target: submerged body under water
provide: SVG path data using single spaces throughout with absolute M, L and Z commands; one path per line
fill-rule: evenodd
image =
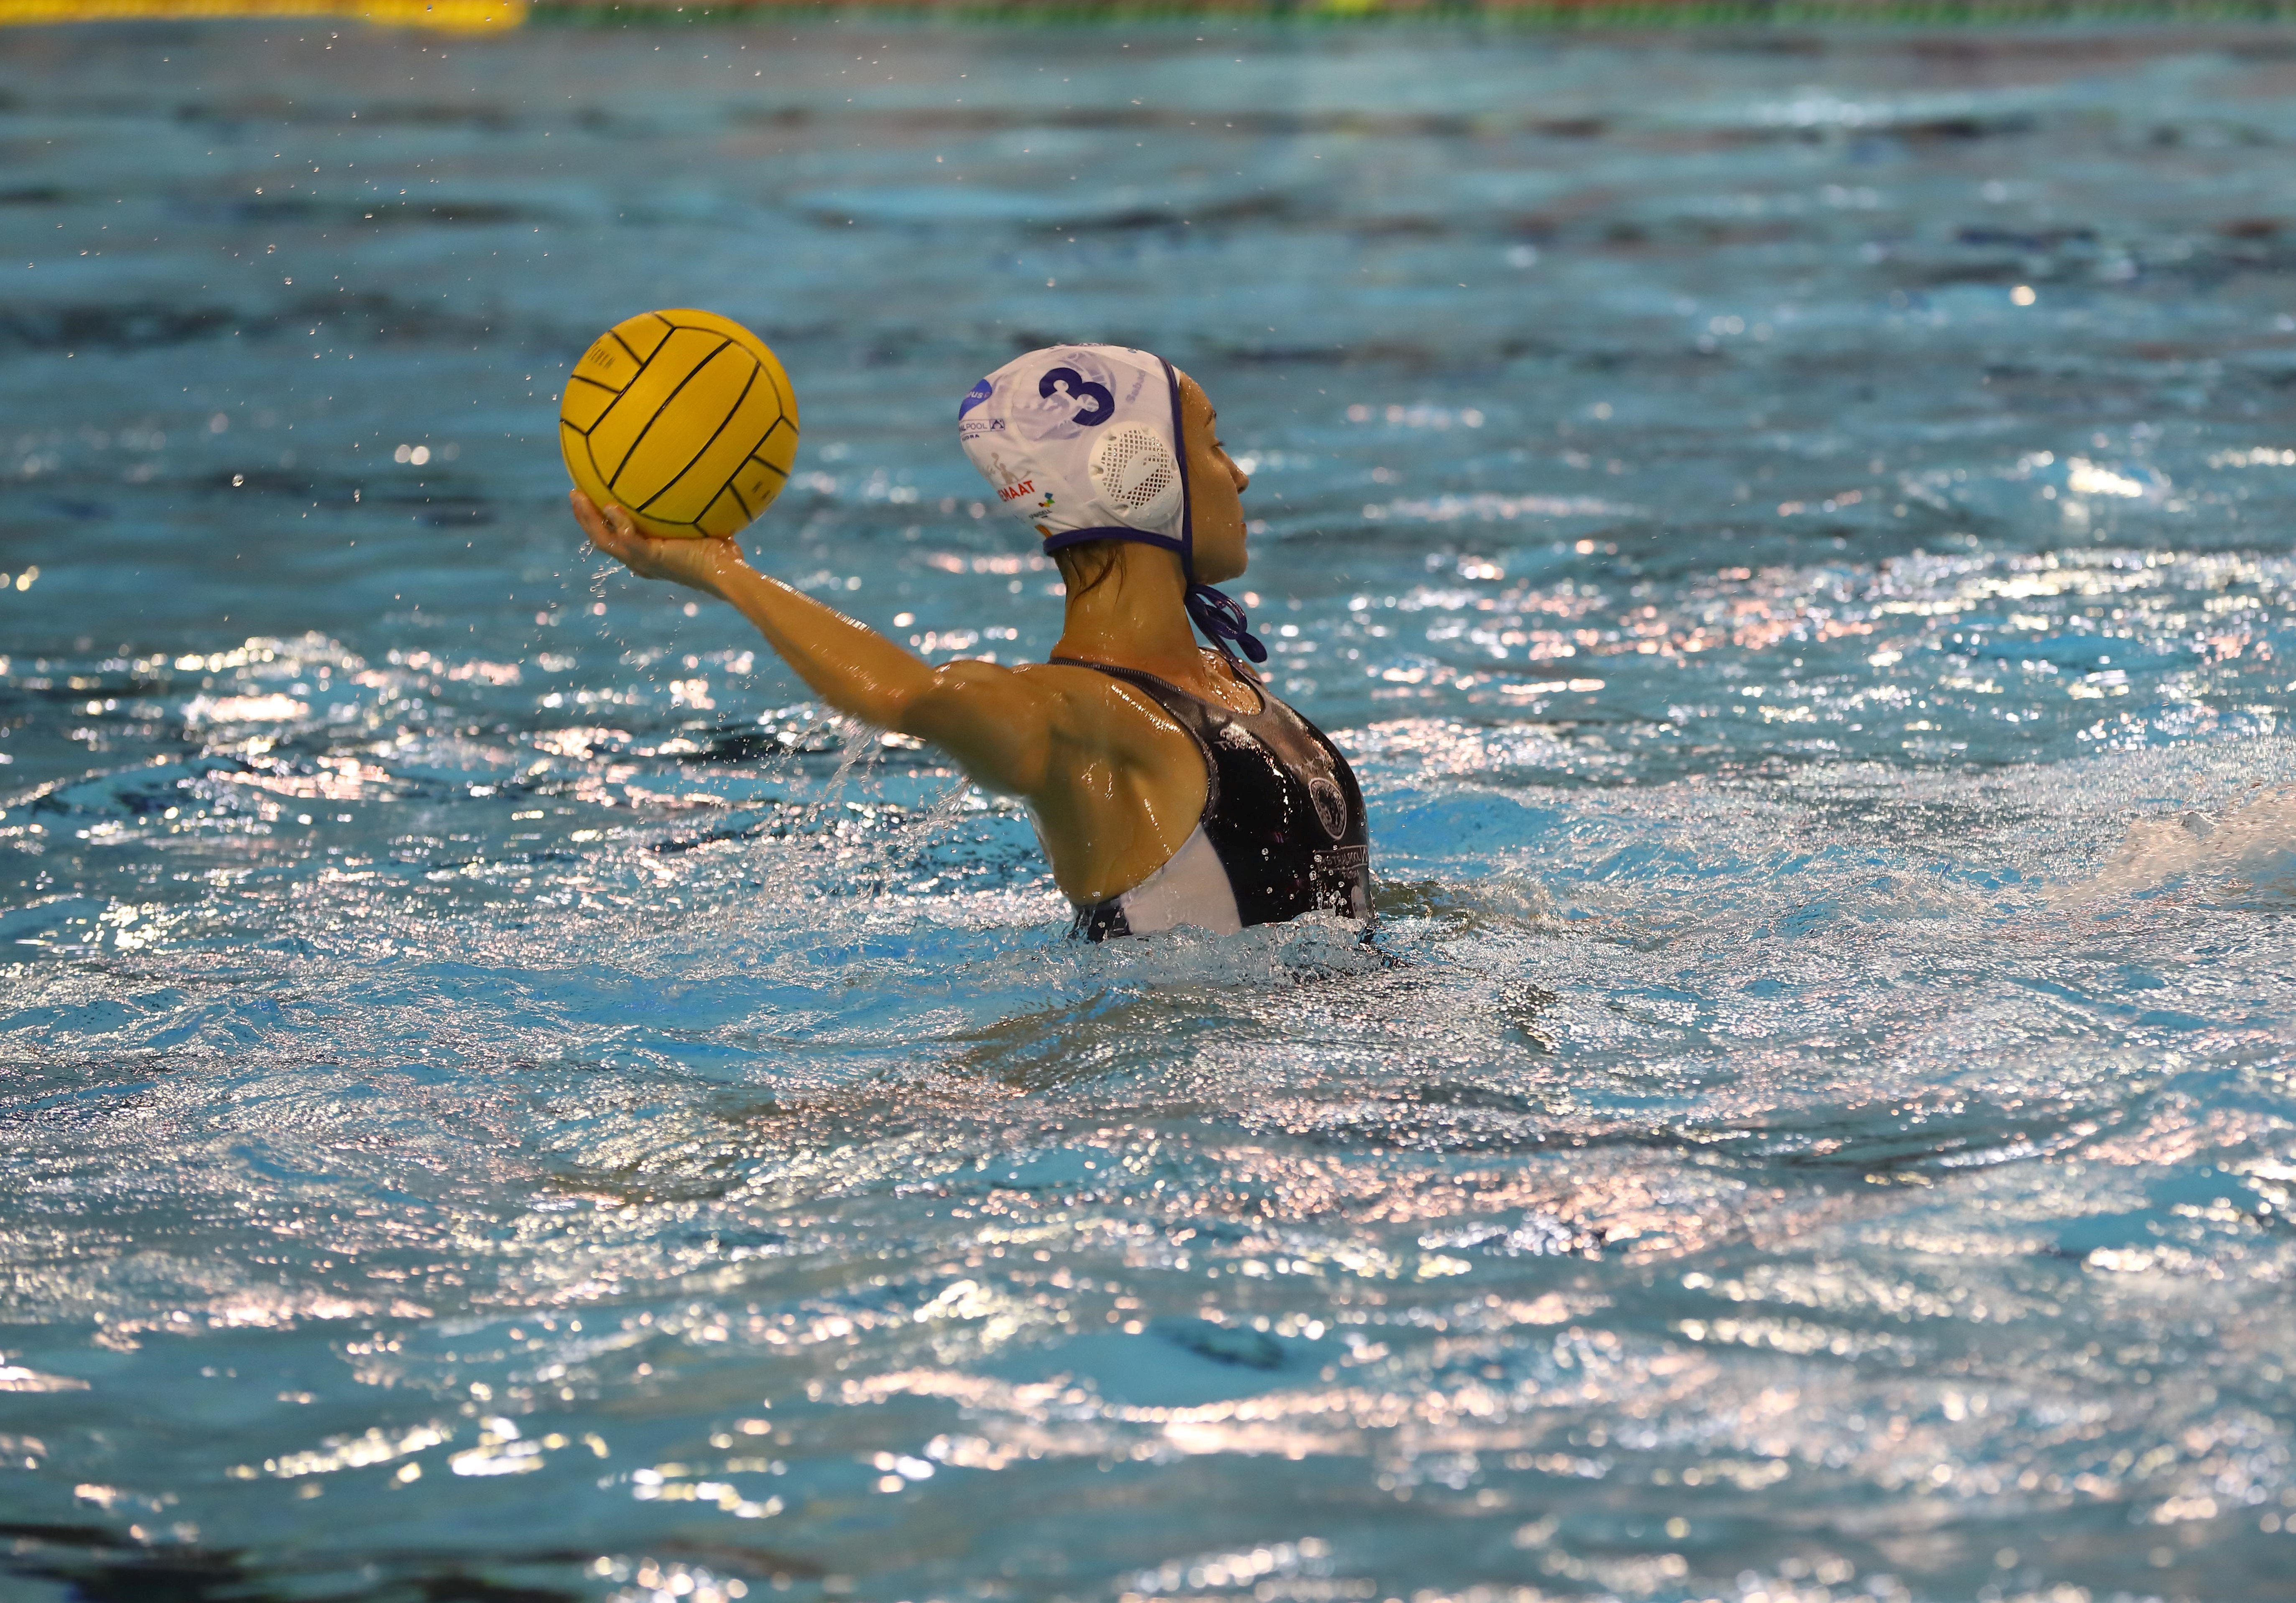
M 1246 29 L 1200 21 L 1126 30 L 701 28 L 442 40 L 324 23 L 14 32 L 0 66 L 0 1594 L 15 1598 L 1656 1599 L 2281 1599 L 2296 1547 L 2292 952 L 2296 424 L 2289 46 L 2278 34 L 1571 36 Z M 833 724 L 730 612 L 600 570 L 566 518 L 552 420 L 566 365 L 611 320 L 681 303 L 741 316 L 777 346 L 806 409 L 798 480 L 748 538 L 762 563 L 933 657 L 1040 658 L 1058 626 L 1055 574 L 980 502 L 952 419 L 978 374 L 1053 337 L 1147 346 L 1201 378 L 1254 481 L 1253 608 L 1283 695 L 1337 736 L 1369 794 L 1381 954 L 1319 925 L 1078 944 L 1022 817 L 908 743 Z

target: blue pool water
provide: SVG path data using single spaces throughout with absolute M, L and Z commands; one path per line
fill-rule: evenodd
M 11 1599 L 1350 1599 L 1829 1603 L 2283 1599 L 2296 1556 L 2294 795 L 2296 51 L 2285 34 L 2077 31 L 1588 37 L 1175 23 L 1118 29 L 761 25 L 440 39 L 321 23 L 13 31 L 0 50 L 0 1594 Z M 1254 480 L 1256 603 L 1284 693 L 1339 736 L 1370 792 L 1388 965 L 1321 928 L 1076 947 L 1023 818 L 914 751 L 829 719 L 732 616 L 600 569 L 566 520 L 552 416 L 566 366 L 609 321 L 658 304 L 722 309 L 777 345 L 805 406 L 800 479 L 750 538 L 770 568 L 941 659 L 1041 654 L 1058 623 L 1052 573 L 978 504 L 952 414 L 978 374 L 1053 337 L 1152 346 L 1203 380 Z

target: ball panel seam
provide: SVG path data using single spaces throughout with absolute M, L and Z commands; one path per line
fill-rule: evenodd
M 732 341 L 727 339 L 701 358 L 656 406 L 615 469 L 615 480 L 625 471 L 654 425 L 675 402 L 677 396 Z M 613 488 L 614 480 L 608 480 L 609 489 Z
M 626 320 L 609 332 L 642 363 L 653 356 L 676 325 L 659 312 L 649 312 Z M 628 337 L 622 333 L 626 328 L 639 335 L 642 343 L 644 333 L 651 333 L 652 337 L 642 357 L 638 354 Z M 659 327 L 640 331 L 637 326 L 650 321 Z
M 641 375 L 648 358 L 640 356 L 637 352 L 620 334 L 618 331 L 609 331 L 609 336 L 616 341 L 637 366 Z
M 676 487 L 685 473 L 700 462 L 739 415 L 741 408 L 753 389 L 759 368 L 752 359 L 750 374 L 741 392 L 718 425 L 677 471 L 668 476 L 660 488 L 637 510 L 642 511 Z M 713 361 L 725 348 L 721 346 L 718 353 L 713 353 L 709 361 Z
M 760 367 L 766 370 L 777 399 L 783 419 L 793 419 L 796 414 L 795 403 L 778 363 L 768 351 L 760 361 Z
M 776 437 L 785 426 L 789 430 L 790 438 L 785 447 L 776 448 L 776 454 L 786 454 L 793 464 L 799 431 L 795 421 L 785 414 L 753 448 L 752 459 L 771 469 L 786 481 L 790 475 L 792 467 L 775 461 L 767 454 L 769 448 L 775 448 Z
M 578 375 L 570 378 L 566 395 L 562 400 L 562 421 L 579 433 L 586 436 L 611 409 L 622 392 Z M 610 398 L 586 427 L 574 422 L 566 414 L 574 394 L 573 386 L 578 384 L 599 390 Z

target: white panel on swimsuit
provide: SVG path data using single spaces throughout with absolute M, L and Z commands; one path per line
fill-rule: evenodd
M 1234 933 L 1242 928 L 1236 900 L 1226 869 L 1200 823 L 1179 850 L 1145 882 L 1115 899 L 1131 933 L 1141 934 L 1188 925 L 1217 934 Z

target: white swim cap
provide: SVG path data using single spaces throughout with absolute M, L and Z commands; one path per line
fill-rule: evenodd
M 1225 654 L 1235 641 L 1255 662 L 1267 656 L 1233 599 L 1195 581 L 1180 386 L 1171 364 L 1148 352 L 1112 345 L 1077 344 L 1045 348 L 1021 356 L 980 381 L 959 403 L 959 440 L 969 459 L 995 489 L 1002 506 L 1041 533 L 1046 553 L 1095 539 L 1122 539 L 1172 550 L 1180 556 L 1187 585 L 1187 610 L 1210 639 Z

